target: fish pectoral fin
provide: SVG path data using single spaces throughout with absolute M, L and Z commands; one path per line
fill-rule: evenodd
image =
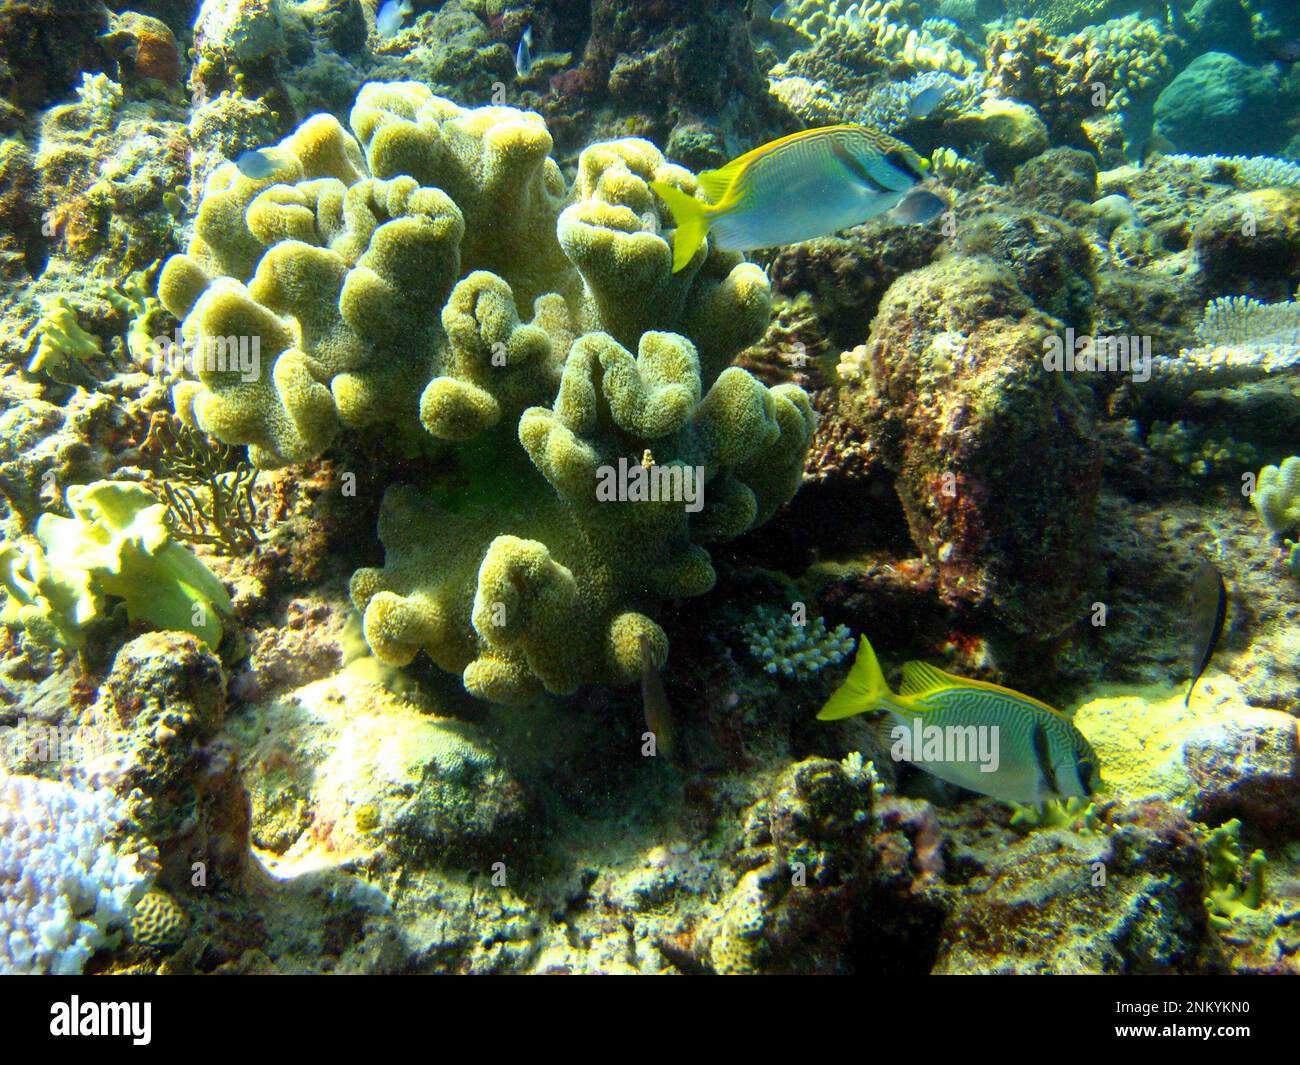
M 1051 758 L 1050 744 L 1045 730 L 1041 722 L 1035 722 L 1031 734 L 1032 748 L 1038 771 L 1038 793 L 1041 801 L 1060 794 L 1060 790 Z
M 923 188 L 915 187 L 907 193 L 901 201 L 892 209 L 891 214 L 894 220 L 902 224 L 921 224 L 931 221 L 948 209 L 948 205 L 942 198 Z

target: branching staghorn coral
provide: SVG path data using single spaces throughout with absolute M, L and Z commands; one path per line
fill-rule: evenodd
M 355 573 L 351 588 L 371 650 L 390 665 L 404 665 L 422 650 L 482 699 L 514 703 L 591 683 L 630 683 L 640 677 L 642 636 L 662 665 L 668 641 L 646 612 L 662 599 L 705 593 L 715 578 L 705 544 L 728 539 L 767 519 L 797 488 L 814 421 L 806 395 L 791 384 L 769 389 L 729 362 L 767 328 L 771 294 L 761 269 L 706 246 L 676 275 L 664 230 L 673 221 L 649 185 L 663 180 L 693 194 L 696 179 L 643 140 L 597 143 L 582 153 L 571 196 L 550 153 L 552 141 L 540 116 L 504 107 L 465 109 L 410 82 L 363 85 L 351 114 L 352 135 L 330 116 L 315 115 L 273 150 L 278 172 L 256 181 L 229 165 L 216 170 L 198 207 L 193 244 L 164 266 L 159 293 L 200 355 L 198 379 L 175 390 L 177 414 L 228 444 L 246 444 L 255 467 L 279 466 L 320 455 L 341 428 L 385 423 L 453 472 L 442 483 L 390 486 L 379 517 L 387 564 Z M 255 338 L 260 360 L 252 376 L 201 359 L 229 337 Z
M 1103 28 L 1065 38 L 1053 35 L 1037 20 L 1018 19 L 1012 26 L 990 33 L 986 55 L 986 83 L 997 95 L 1034 106 L 1053 133 L 1053 139 L 1088 147 L 1082 123 L 1108 109 L 1117 110 L 1125 106 L 1134 92 L 1147 90 L 1158 84 L 1157 75 L 1167 67 L 1157 27 L 1142 25 L 1142 41 L 1122 46 L 1103 35 Z M 1127 32 L 1128 23 L 1114 28 L 1120 34 Z M 1105 99 L 1099 102 L 1097 87 L 1104 89 Z M 1157 50 L 1147 54 L 1147 46 Z
M 154 870 L 140 855 L 120 851 L 114 838 L 127 814 L 109 792 L 85 790 L 64 782 L 11 774 L 0 762 L 0 974 L 79 974 L 96 949 L 116 944 L 131 919 L 136 904 L 150 887 Z
M 925 26 L 921 4 L 907 0 L 795 0 L 787 5 L 789 13 L 784 20 L 814 41 L 819 48 L 844 41 L 875 55 L 878 62 L 914 71 L 941 70 L 964 77 L 974 72 L 976 65 L 948 40 Z

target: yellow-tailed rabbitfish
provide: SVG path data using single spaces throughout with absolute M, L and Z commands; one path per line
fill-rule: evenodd
M 673 272 L 681 271 L 690 261 L 709 233 L 715 246 L 725 250 L 747 250 L 808 240 L 856 225 L 878 214 L 892 210 L 899 222 L 928 222 L 948 208 L 941 198 L 918 187 L 926 178 L 927 163 L 902 141 L 862 126 L 845 124 L 818 128 L 788 135 L 748 152 L 720 169 L 702 172 L 697 179 L 710 204 L 663 182 L 651 184 L 672 212 L 677 226 L 673 242 Z
M 1097 757 L 1086 738 L 1059 712 L 1036 699 L 998 685 L 955 676 L 919 661 L 903 665 L 903 683 L 898 694 L 890 689 L 869 641 L 863 636 L 850 674 L 817 716 L 822 720 L 834 720 L 872 711 L 884 712 L 893 723 L 894 753 L 944 781 L 1005 801 L 1033 803 L 1092 794 L 1101 784 Z

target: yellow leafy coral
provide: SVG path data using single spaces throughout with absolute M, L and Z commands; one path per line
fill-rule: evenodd
M 7 594 L 0 623 L 21 626 L 40 644 L 76 650 L 84 644 L 83 626 L 104 612 L 104 597 L 124 599 L 131 620 L 146 621 L 159 628 L 192 632 L 216 650 L 234 610 L 222 582 L 185 547 L 173 540 L 164 520 L 166 506 L 144 487 L 130 482 L 100 481 L 67 488 L 66 500 L 73 517 L 45 514 L 36 525 L 37 544 L 6 544 L 0 547 L 0 584 Z

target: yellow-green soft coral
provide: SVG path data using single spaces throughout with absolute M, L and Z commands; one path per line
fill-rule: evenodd
M 83 329 L 77 319 L 75 309 L 62 297 L 42 297 L 40 301 L 42 313 L 34 331 L 36 349 L 27 368 L 29 373 L 42 374 L 66 383 L 85 382 L 90 378 L 85 364 L 104 356 L 99 338 Z
M 21 626 L 41 645 L 78 649 L 84 644 L 83 626 L 103 612 L 105 596 L 123 599 L 132 621 L 144 621 L 159 628 L 189 631 L 217 649 L 233 607 L 222 584 L 186 547 L 173 541 L 164 521 L 166 507 L 149 490 L 130 482 L 103 481 L 68 488 L 65 499 L 74 517 L 44 514 L 36 525 L 36 543 L 4 546 L 0 551 L 0 578 L 7 595 L 0 622 Z
M 1230 928 L 1234 920 L 1248 917 L 1263 905 L 1267 856 L 1260 850 L 1253 851 L 1247 863 L 1242 860 L 1240 836 L 1241 821 L 1232 819 L 1212 831 L 1205 843 L 1208 880 L 1211 890 L 1205 901 L 1211 923 L 1222 931 Z
M 394 486 L 387 492 L 379 521 L 387 565 L 355 574 L 351 591 L 376 656 L 401 666 L 422 650 L 478 696 L 503 703 L 639 677 L 642 636 L 662 664 L 667 639 L 647 614 L 660 600 L 707 592 L 715 577 L 704 543 L 730 538 L 767 519 L 797 488 L 814 421 L 806 395 L 792 385 L 770 390 L 729 362 L 767 328 L 771 293 L 761 269 L 706 247 L 676 276 L 662 227 L 669 218 L 649 186 L 661 180 L 693 192 L 696 179 L 643 140 L 593 145 L 580 158 L 577 186 L 568 196 L 541 117 L 508 107 L 462 108 L 415 82 L 364 85 L 350 119 L 356 140 L 331 118 L 316 115 L 276 148 L 277 174 L 254 182 L 230 166 L 217 170 L 198 209 L 194 244 L 165 267 L 159 290 L 191 341 L 257 336 L 263 361 L 255 380 L 208 366 L 175 396 L 179 412 L 227 443 L 248 443 L 254 464 L 277 465 L 319 455 L 339 428 L 382 420 L 420 438 L 455 470 L 453 494 L 433 485 Z M 621 463 L 640 469 L 644 458 L 675 499 L 597 499 L 597 484 Z M 702 507 L 685 505 L 698 469 Z
M 1280 466 L 1266 466 L 1260 472 L 1252 499 L 1253 505 L 1270 530 L 1276 535 L 1300 539 L 1300 456 L 1291 456 L 1283 461 Z

